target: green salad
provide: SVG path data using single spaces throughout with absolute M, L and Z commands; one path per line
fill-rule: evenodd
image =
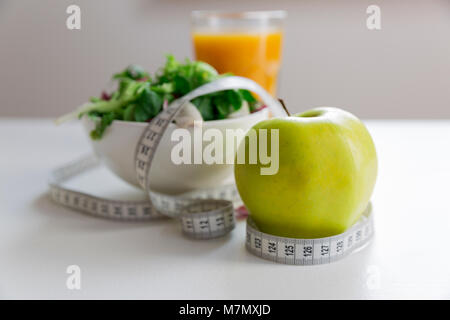
M 92 97 L 89 102 L 79 107 L 73 112 L 58 119 L 57 123 L 86 115 L 95 120 L 97 126 L 91 132 L 91 139 L 100 139 L 108 126 L 115 120 L 120 120 L 142 122 L 148 122 L 160 112 L 165 105 L 202 85 L 222 77 L 230 76 L 232 74 L 220 74 L 210 65 L 204 62 L 186 59 L 184 63 L 177 61 L 172 55 L 168 55 L 165 65 L 153 76 L 137 65 L 131 65 L 121 72 L 113 75 L 113 80 L 117 82 L 117 89 L 110 93 L 103 92 L 100 97 Z M 257 101 L 248 90 L 228 90 L 202 96 L 191 101 L 199 111 L 204 121 L 224 119 L 240 109 L 247 102 L 250 113 L 258 108 Z

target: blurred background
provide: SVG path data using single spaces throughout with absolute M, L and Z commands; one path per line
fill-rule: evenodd
M 172 53 L 179 59 L 194 56 L 190 35 L 190 12 L 195 9 L 216 10 L 266 10 L 283 9 L 288 11 L 278 96 L 283 98 L 292 112 L 298 112 L 314 106 L 324 105 L 342 107 L 363 118 L 427 118 L 431 119 L 450 118 L 450 0 L 353 0 L 277 0 L 233 0 L 223 1 L 201 0 L 70 0 L 0 0 L 0 117 L 55 117 L 69 111 L 106 88 L 111 75 L 134 62 L 152 71 L 162 65 L 165 53 Z M 66 25 L 66 9 L 71 3 L 81 7 L 81 30 L 67 30 Z M 367 8 L 371 3 L 381 7 L 381 30 L 368 30 L 366 26 Z

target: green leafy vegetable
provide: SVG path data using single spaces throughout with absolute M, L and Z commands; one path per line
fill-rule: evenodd
M 60 118 L 55 122 L 59 123 L 77 117 L 87 115 L 96 120 L 96 127 L 91 133 L 91 139 L 100 139 L 109 125 L 115 120 L 119 120 L 143 122 L 148 121 L 160 113 L 163 107 L 164 101 L 170 102 L 186 94 L 202 85 L 231 74 L 225 74 L 219 75 L 212 66 L 204 62 L 186 59 L 184 63 L 179 62 L 174 56 L 168 55 L 164 66 L 152 77 L 142 67 L 131 65 L 121 72 L 114 74 L 113 79 L 118 82 L 117 90 L 109 94 L 104 93 L 99 97 L 92 97 L 89 103 L 84 104 L 71 113 Z M 205 121 L 227 118 L 230 114 L 240 109 L 244 101 L 248 103 L 250 110 L 254 110 L 258 102 L 248 90 L 227 90 L 196 98 L 192 102 L 197 108 Z
M 91 138 L 95 140 L 101 138 L 105 130 L 112 122 L 118 116 L 113 112 L 106 112 L 108 113 L 104 113 L 100 119 L 97 119 L 98 122 L 94 130 L 93 129 L 90 133 Z
M 148 79 L 150 78 L 148 73 L 144 71 L 142 67 L 135 65 L 131 65 L 128 67 L 123 71 L 114 75 L 113 74 L 113 79 L 123 79 L 138 80 L 147 78 Z
M 202 116 L 203 120 L 207 121 L 209 120 L 213 120 L 215 119 L 215 115 L 213 106 L 211 100 L 212 98 L 209 96 L 202 96 L 204 97 L 199 97 L 193 100 L 192 102 L 197 108 Z

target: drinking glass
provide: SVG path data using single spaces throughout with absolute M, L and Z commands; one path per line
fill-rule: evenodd
M 277 88 L 277 77 L 280 69 L 281 61 L 284 22 L 286 15 L 285 11 L 224 12 L 220 11 L 193 11 L 191 16 L 192 28 L 192 39 L 196 59 L 209 63 L 221 73 L 231 73 L 235 75 L 247 77 L 257 82 L 275 97 Z

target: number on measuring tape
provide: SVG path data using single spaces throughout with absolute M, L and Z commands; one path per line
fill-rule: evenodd
M 288 257 L 290 256 L 294 256 L 294 244 L 285 244 L 284 249 L 284 255 Z
M 313 247 L 312 243 L 306 243 L 301 246 L 302 250 L 302 254 L 305 259 L 311 258 L 312 260 L 313 252 Z
M 261 250 L 262 246 L 262 241 L 260 237 L 256 236 L 254 236 L 253 241 L 254 248 L 257 250 Z

